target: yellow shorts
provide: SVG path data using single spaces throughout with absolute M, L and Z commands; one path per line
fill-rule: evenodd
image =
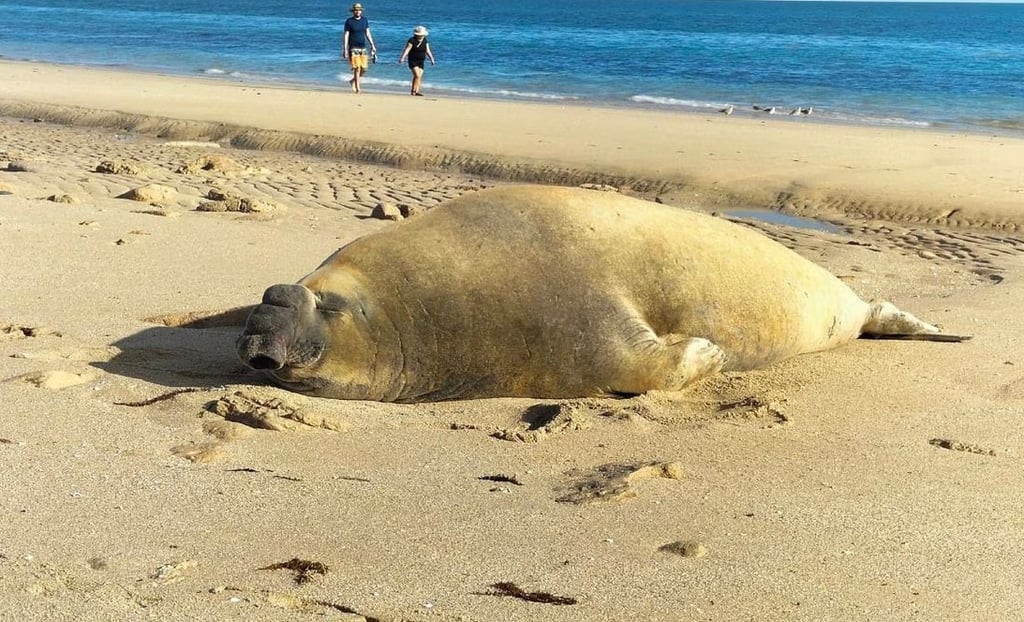
M 350 68 L 366 70 L 368 67 L 368 55 L 366 49 L 362 48 L 354 48 L 350 50 Z

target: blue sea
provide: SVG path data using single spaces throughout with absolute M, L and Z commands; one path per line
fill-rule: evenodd
M 414 25 L 426 25 L 438 65 L 426 67 L 424 92 L 434 96 L 465 96 L 663 109 L 709 111 L 733 104 L 738 112 L 754 114 L 752 106 L 775 106 L 779 113 L 810 106 L 819 119 L 858 124 L 942 128 L 980 132 L 1024 133 L 1024 4 L 837 2 L 793 2 L 734 0 L 650 0 L 628 3 L 599 0 L 477 0 L 461 3 L 435 0 L 383 1 L 363 2 L 380 54 L 363 85 L 367 91 L 407 93 L 409 73 L 395 62 Z M 350 2 L 293 0 L 0 0 L 0 57 L 204 76 L 222 80 L 296 85 L 320 89 L 347 89 L 348 69 L 340 60 L 340 36 Z

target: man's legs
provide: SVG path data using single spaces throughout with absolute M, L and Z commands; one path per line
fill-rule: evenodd
M 351 57 L 351 64 L 353 72 L 353 77 L 348 81 L 355 93 L 359 93 L 361 89 L 360 86 L 360 79 L 365 72 L 366 60 L 366 56 L 363 54 L 353 54 Z

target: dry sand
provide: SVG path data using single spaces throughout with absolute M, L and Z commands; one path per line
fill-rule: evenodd
M 621 620 L 1008 620 L 1024 618 L 1022 491 L 1024 487 L 1024 374 L 1018 372 L 1023 300 L 1024 140 L 1005 137 L 821 125 L 805 119 L 749 118 L 297 90 L 0 61 L 0 391 L 0 620 Z M 296 281 L 344 242 L 390 224 L 367 216 L 378 202 L 426 208 L 484 186 L 518 181 L 613 184 L 632 194 L 706 211 L 757 208 L 829 220 L 834 231 L 747 222 L 835 272 L 866 298 L 883 297 L 951 331 L 976 334 L 967 344 L 860 341 L 832 352 L 802 356 L 761 371 L 720 376 L 680 395 L 654 394 L 627 400 L 493 400 L 403 405 L 309 399 L 266 386 L 234 358 L 234 328 L 183 328 L 193 314 L 254 303 L 268 284 Z M 255 212 L 199 212 L 203 204 L 255 207 Z M 148 185 L 145 201 L 117 197 Z M 210 200 L 211 190 L 236 201 Z

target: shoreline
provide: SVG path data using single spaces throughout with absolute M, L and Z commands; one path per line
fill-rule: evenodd
M 533 104 L 691 115 L 718 115 L 728 106 L 738 118 L 757 119 L 770 118 L 774 121 L 882 129 L 926 130 L 1024 138 L 1020 128 L 949 123 L 942 121 L 864 117 L 859 118 L 849 113 L 834 113 L 830 116 L 821 114 L 820 106 L 813 120 L 804 115 L 791 115 L 790 111 L 797 106 L 775 106 L 779 110 L 771 115 L 753 108 L 754 104 L 744 104 L 690 101 L 639 94 L 623 99 L 602 99 L 581 95 L 546 95 L 537 93 L 495 92 L 465 88 L 431 85 L 428 80 L 424 85 L 430 97 L 529 105 Z M 230 72 L 216 68 L 202 68 L 191 71 L 176 71 L 124 66 L 108 66 L 8 59 L 17 62 L 33 62 L 176 77 L 193 77 L 243 86 L 346 93 L 345 81 L 347 68 L 342 68 L 336 77 L 337 82 L 278 78 L 238 72 Z M 369 76 L 364 79 L 364 93 L 384 96 L 405 95 L 408 88 L 407 80 L 392 81 Z M 6 60 L 0 54 L 0 61 Z
M 0 60 L 0 79 L 7 87 L 0 101 L 0 115 L 139 132 L 185 140 L 212 140 L 247 149 L 290 151 L 397 167 L 475 174 L 497 180 L 561 184 L 604 183 L 697 209 L 758 208 L 812 217 L 838 215 L 1017 231 L 1024 223 L 1024 177 L 1006 163 L 1024 161 L 1024 139 L 919 129 L 848 126 L 807 119 L 761 118 L 547 103 L 428 97 L 414 102 L 397 95 L 240 84 L 203 76 L 181 76 Z
M 470 89 L 439 86 L 430 96 L 436 98 L 530 105 L 570 107 L 718 117 L 724 108 L 732 108 L 737 118 L 848 127 L 965 133 L 973 135 L 1024 139 L 1024 134 L 1018 126 L 963 124 L 945 121 L 859 117 L 846 112 L 835 113 L 831 116 L 822 115 L 820 107 L 816 108 L 816 117 L 789 114 L 796 106 L 774 106 L 779 112 L 769 115 L 755 108 L 756 103 L 699 101 L 675 103 L 660 102 L 656 99 L 684 100 L 639 94 L 625 99 L 604 99 L 581 95 L 505 94 Z M 215 68 L 202 68 L 186 71 L 118 65 L 94 65 L 11 57 L 0 54 L 0 63 L 43 65 L 104 72 L 122 72 L 128 74 L 202 80 L 212 83 L 254 88 L 265 88 L 347 94 L 348 89 L 345 85 L 345 68 L 340 69 L 336 82 L 278 78 L 271 76 L 228 71 Z M 406 94 L 409 82 L 402 80 L 392 85 L 388 79 L 377 79 L 383 84 L 375 84 L 374 76 L 367 79 L 372 88 L 364 94 L 389 96 Z
M 770 116 L 753 108 L 756 102 L 743 103 L 681 100 L 677 98 L 637 94 L 625 99 L 599 98 L 589 95 L 546 95 L 538 93 L 497 92 L 460 87 L 432 85 L 428 81 L 424 85 L 428 90 L 437 89 L 429 95 L 436 97 L 518 104 L 537 104 L 634 111 L 662 112 L 672 114 L 717 115 L 725 107 L 734 107 L 734 113 L 742 118 L 761 119 Z M 814 120 L 789 113 L 793 108 L 804 107 L 790 102 L 785 105 L 774 104 L 779 111 L 770 117 L 774 120 L 853 127 L 966 133 L 976 135 L 1024 139 L 1024 129 L 1015 122 L 984 119 L 957 122 L 949 119 L 869 116 L 860 116 L 849 110 L 816 105 Z M 345 85 L 346 67 L 341 67 L 333 80 L 309 78 L 301 79 L 226 70 L 215 67 L 202 67 L 185 70 L 117 64 L 93 64 L 11 57 L 0 54 L 0 62 L 45 64 L 94 70 L 206 80 L 241 86 L 327 92 L 347 92 Z M 384 95 L 405 95 L 408 81 L 369 76 L 367 83 L 371 87 L 367 94 Z

